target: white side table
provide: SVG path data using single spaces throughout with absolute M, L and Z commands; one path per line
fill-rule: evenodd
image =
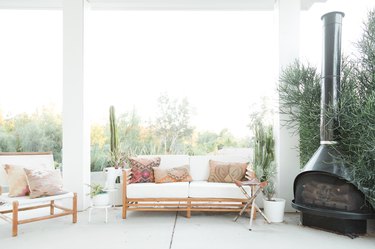
M 90 224 L 91 220 L 91 214 L 93 209 L 104 209 L 105 211 L 105 223 L 109 222 L 108 221 L 108 210 L 111 206 L 112 208 L 112 205 L 108 205 L 104 206 L 90 206 L 89 209 L 89 216 L 88 221 Z

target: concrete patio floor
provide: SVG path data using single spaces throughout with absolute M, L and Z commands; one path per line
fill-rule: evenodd
M 299 216 L 295 213 L 286 214 L 284 223 L 266 224 L 260 215 L 253 224 L 253 231 L 248 231 L 248 218 L 242 217 L 236 222 L 232 221 L 234 214 L 210 213 L 193 213 L 190 219 L 185 218 L 185 213 L 167 212 L 129 212 L 127 220 L 121 220 L 121 208 L 114 208 L 109 211 L 108 224 L 104 223 L 104 210 L 93 210 L 92 222 L 88 224 L 88 212 L 79 212 L 78 224 L 72 224 L 69 216 L 50 220 L 27 224 L 19 226 L 19 237 L 11 237 L 11 226 L 0 220 L 0 249 L 21 249 L 25 248 L 50 249 L 68 248 L 111 249 L 123 248 L 187 249 L 213 248 L 217 249 L 240 248 L 251 248 L 258 247 L 286 249 L 297 248 L 317 248 L 322 249 L 345 248 L 366 249 L 375 248 L 375 225 L 373 221 L 369 225 L 369 234 L 355 239 L 345 236 L 305 227 L 299 225 Z

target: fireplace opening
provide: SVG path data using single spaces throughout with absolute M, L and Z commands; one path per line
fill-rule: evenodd
M 295 198 L 292 203 L 293 207 L 301 212 L 300 219 L 302 225 L 313 227 L 338 233 L 347 235 L 353 238 L 362 234 L 366 234 L 367 230 L 367 219 L 375 219 L 375 212 L 371 205 L 367 202 L 364 194 L 355 186 L 346 180 L 335 175 L 329 173 L 317 171 L 307 171 L 298 175 L 294 183 L 294 190 Z
M 345 218 L 350 218 L 363 215 L 365 219 L 366 214 L 373 212 L 371 205 L 367 202 L 364 194 L 355 186 L 349 182 L 336 176 L 331 174 L 313 171 L 309 171 L 299 177 L 299 178 L 295 183 L 295 198 L 294 202 L 307 208 L 325 209 L 327 211 L 340 211 L 339 215 L 335 215 Z M 343 213 L 347 212 L 346 217 Z

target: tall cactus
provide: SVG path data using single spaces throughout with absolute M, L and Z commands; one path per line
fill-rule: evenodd
M 256 174 L 258 178 L 262 181 L 268 181 L 268 185 L 265 189 L 264 187 L 263 194 L 267 197 L 270 201 L 275 193 L 275 187 L 274 180 L 276 174 L 275 153 L 275 144 L 273 136 L 273 131 L 272 126 L 264 126 L 260 121 L 254 126 L 255 138 L 254 151 L 253 166 Z
M 118 138 L 117 127 L 116 123 L 115 110 L 114 106 L 110 106 L 109 112 L 110 112 L 109 118 L 110 120 L 110 145 L 111 153 L 112 155 L 116 155 L 118 151 Z

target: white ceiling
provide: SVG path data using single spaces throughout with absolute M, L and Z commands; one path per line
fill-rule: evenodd
M 0 0 L 0 9 L 55 9 L 62 8 L 62 0 Z
M 131 10 L 253 10 L 257 11 L 262 10 L 274 10 L 274 4 L 276 0 L 88 0 L 90 8 L 94 9 Z M 0 0 L 0 9 L 62 9 L 62 0 Z M 305 10 L 310 8 L 313 3 L 318 2 L 325 2 L 328 0 L 301 0 L 301 9 Z
M 93 9 L 142 9 L 171 10 L 273 10 L 275 0 L 89 0 L 90 4 L 91 4 Z

